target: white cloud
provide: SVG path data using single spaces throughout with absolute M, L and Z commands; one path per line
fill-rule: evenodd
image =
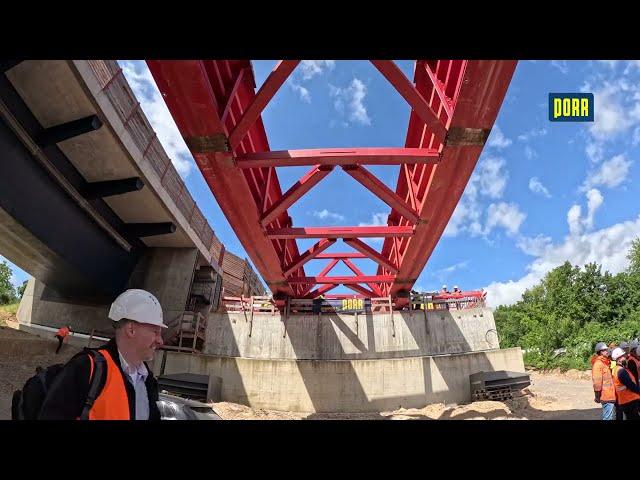
M 334 69 L 335 65 L 335 60 L 303 60 L 300 64 L 300 69 L 303 80 L 309 80 L 318 75 L 321 75 L 325 71 L 330 71 Z
M 456 207 L 443 233 L 444 237 L 454 237 L 463 232 L 468 231 L 472 236 L 476 236 L 482 233 L 482 226 L 480 222 L 482 211 L 481 206 L 477 200 L 466 194 L 467 189 Z
M 558 69 L 561 73 L 565 75 L 568 74 L 569 70 L 568 64 L 566 60 L 559 61 L 554 59 L 551 63 L 552 66 Z
M 588 231 L 593 228 L 595 213 L 602 204 L 604 199 L 599 190 L 595 189 L 591 189 L 585 193 L 587 200 L 587 212 L 586 216 L 582 217 L 582 209 L 580 205 L 574 204 L 569 210 L 567 214 L 567 221 L 569 228 L 570 235 L 581 235 L 585 230 Z
M 359 226 L 384 226 L 388 225 L 388 219 L 389 213 L 385 213 L 384 212 L 380 213 L 375 213 L 372 215 L 372 219 L 370 223 L 359 223 Z
M 632 241 L 640 235 L 640 216 L 634 220 L 625 221 L 606 228 L 583 235 L 569 235 L 559 244 L 547 244 L 532 263 L 527 268 L 528 273 L 519 279 L 502 282 L 493 282 L 484 289 L 488 291 L 487 300 L 490 305 L 495 307 L 501 304 L 512 304 L 519 300 L 525 289 L 530 288 L 539 282 L 547 272 L 568 260 L 572 264 L 581 266 L 587 263 L 596 262 L 603 266 L 603 270 L 607 270 L 615 274 L 625 269 L 629 265 L 626 257 Z
M 179 174 L 183 177 L 187 177 L 194 166 L 194 161 L 161 95 L 149 70 L 143 61 L 120 61 L 124 74 L 151 125 L 155 131 L 159 140 Z
M 491 232 L 494 228 L 499 226 L 504 228 L 510 236 L 517 233 L 522 223 L 526 217 L 526 214 L 520 211 L 519 207 L 513 203 L 501 202 L 497 204 L 493 203 L 488 207 L 487 214 L 487 221 L 485 227 L 484 234 L 486 235 Z
M 567 221 L 569 226 L 570 234 L 573 235 L 578 235 L 582 232 L 581 209 L 580 205 L 576 205 L 574 204 L 569 210 L 567 214 Z
M 341 221 L 345 220 L 345 219 L 344 215 L 328 211 L 327 209 L 324 209 L 320 211 L 316 211 L 312 212 L 312 215 L 316 217 L 325 220 L 323 219 L 328 219 Z
M 591 125 L 590 130 L 595 139 L 601 141 L 608 139 L 628 130 L 637 120 L 627 106 L 623 105 L 625 97 L 629 97 L 628 91 L 629 87 L 624 80 L 618 80 L 613 83 L 606 82 L 602 87 L 594 91 L 594 123 Z
M 626 160 L 624 155 L 621 154 L 613 157 L 609 160 L 602 163 L 599 169 L 590 173 L 581 188 L 582 191 L 601 185 L 611 188 L 618 186 L 627 178 L 632 161 Z
M 501 149 L 511 145 L 512 141 L 505 137 L 498 125 L 496 124 L 492 130 L 488 141 L 487 146 L 496 148 Z
M 551 196 L 548 190 L 540 181 L 537 177 L 532 177 L 529 182 L 529 188 L 532 192 L 540 194 L 546 197 L 547 198 L 551 198 Z
M 640 127 L 636 127 L 634 130 L 632 137 L 632 145 L 634 146 L 638 146 L 636 145 L 640 144 Z
M 530 160 L 536 157 L 537 157 L 537 155 L 536 151 L 531 148 L 531 147 L 527 145 L 525 148 L 524 153 L 528 160 Z
M 504 159 L 497 157 L 486 157 L 479 165 L 467 184 L 465 191 L 452 216 L 443 234 L 448 237 L 455 236 L 462 232 L 468 232 L 472 237 L 489 234 L 495 226 L 506 226 L 502 223 L 488 216 L 486 226 L 481 225 L 484 208 L 482 198 L 499 199 L 503 196 L 509 175 L 505 168 L 506 163 Z M 494 210 L 498 207 L 494 206 Z
M 292 81 L 288 82 L 293 91 L 297 92 L 301 100 L 306 103 L 311 103 L 311 97 L 308 89 Z
M 588 142 L 585 150 L 588 157 L 593 163 L 597 163 L 601 161 L 604 157 L 604 147 L 602 142 Z
M 588 211 L 587 216 L 584 220 L 584 224 L 587 231 L 593 227 L 593 223 L 594 215 L 597 209 L 602 205 L 603 201 L 603 197 L 600 192 L 596 189 L 591 189 L 586 194 L 588 201 Z
M 464 260 L 466 261 L 459 262 L 455 264 L 445 268 L 439 270 L 437 271 L 443 273 L 447 274 L 452 273 L 458 270 L 466 268 L 469 262 L 468 260 Z
M 501 198 L 504 192 L 508 178 L 508 173 L 504 168 L 506 163 L 504 159 L 496 157 L 488 157 L 480 164 L 477 177 L 479 183 L 480 193 L 494 199 Z
M 518 140 L 522 141 L 526 141 L 530 138 L 542 136 L 546 135 L 548 132 L 546 128 L 543 128 L 539 130 L 533 129 L 525 133 L 518 136 Z
M 518 240 L 516 244 L 518 248 L 526 254 L 532 256 L 538 256 L 542 255 L 546 248 L 550 245 L 552 241 L 550 237 L 542 235 L 538 235 L 534 238 L 521 236 Z
M 371 120 L 368 115 L 367 110 L 363 102 L 366 96 L 367 88 L 361 80 L 354 78 L 349 86 L 345 87 L 336 87 L 330 84 L 330 96 L 334 98 L 334 106 L 336 110 L 342 114 L 346 115 L 348 120 L 363 125 L 371 125 Z

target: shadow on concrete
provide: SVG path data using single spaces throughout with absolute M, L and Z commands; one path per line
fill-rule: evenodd
M 451 401 L 449 391 L 463 391 L 466 398 L 470 398 L 468 374 L 461 375 L 459 366 L 453 360 L 451 355 L 478 350 L 478 343 L 471 345 L 456 322 L 453 315 L 470 313 L 457 311 L 427 312 L 419 310 L 411 312 L 394 312 L 393 326 L 388 313 L 375 318 L 372 313 L 360 314 L 357 318 L 331 313 L 320 315 L 291 315 L 286 320 L 276 314 L 277 320 L 273 319 L 271 314 L 254 314 L 252 320 L 249 313 L 232 314 L 216 313 L 210 316 L 206 353 L 215 357 L 234 357 L 260 359 L 285 359 L 294 360 L 313 408 L 317 412 L 331 412 L 336 398 L 348 398 L 350 405 L 358 405 L 361 412 L 389 411 L 401 408 L 414 408 L 423 406 L 427 403 Z M 425 393 L 417 395 L 391 396 L 387 395 L 394 386 L 385 383 L 385 391 L 372 394 L 370 384 L 367 392 L 350 360 L 406 358 L 421 358 L 423 375 L 421 389 Z M 486 353 L 476 351 L 465 371 L 471 369 L 469 373 L 495 370 Z M 317 360 L 328 360 L 320 372 Z M 223 385 L 223 400 L 240 402 L 238 398 L 225 398 Z M 438 386 L 434 385 L 433 375 L 438 371 Z M 486 319 L 478 327 L 485 328 Z M 478 332 L 478 339 L 485 332 Z

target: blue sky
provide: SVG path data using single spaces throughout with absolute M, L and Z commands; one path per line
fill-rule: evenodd
M 594 260 L 615 273 L 627 267 L 626 253 L 632 240 L 640 235 L 640 188 L 634 180 L 639 171 L 636 159 L 640 142 L 640 61 L 521 61 L 518 65 L 496 123 L 462 199 L 416 286 L 424 290 L 438 289 L 443 283 L 465 289 L 486 288 L 490 305 L 515 302 L 524 290 L 538 282 L 547 271 L 567 260 L 580 265 Z M 263 119 L 272 150 L 331 147 L 403 146 L 410 108 L 368 61 L 303 61 L 263 113 Z M 122 61 L 126 75 L 160 139 L 215 232 L 231 252 L 246 255 L 216 203 L 179 134 L 143 61 Z M 288 210 L 296 226 L 385 224 L 389 208 L 338 168 Z M 550 123 L 547 115 L 548 92 L 593 92 L 595 96 L 595 123 Z M 277 169 L 283 191 L 304 175 L 306 167 Z M 388 187 L 395 188 L 399 167 L 370 167 Z M 277 62 L 273 61 L 253 61 L 258 88 Z M 367 274 L 375 273 L 375 263 L 364 260 L 354 262 Z M 310 275 L 318 272 L 325 264 L 314 260 L 305 266 Z M 412 79 L 413 61 L 397 61 L 407 76 Z M 28 276 L 14 265 L 14 283 L 19 283 Z M 351 274 L 345 266 L 337 266 L 331 274 Z M 317 240 L 299 241 L 301 251 Z M 329 250 L 349 250 L 340 241 Z M 382 241 L 370 242 L 379 248 Z

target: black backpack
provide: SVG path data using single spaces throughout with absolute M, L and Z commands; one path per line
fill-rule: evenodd
M 47 394 L 59 374 L 64 369 L 64 364 L 54 364 L 40 371 L 26 381 L 22 389 L 14 392 L 12 399 L 12 420 L 37 420 Z M 86 348 L 81 352 L 72 358 L 88 353 L 93 359 L 93 373 L 91 377 L 87 398 L 80 419 L 87 420 L 91 409 L 95 400 L 98 396 L 106 373 L 106 361 L 103 355 L 95 349 Z

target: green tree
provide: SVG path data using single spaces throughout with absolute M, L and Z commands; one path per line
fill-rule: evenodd
M 627 255 L 630 263 L 626 271 L 613 275 L 594 262 L 581 267 L 572 265 L 568 262 L 548 272 L 538 284 L 524 292 L 521 300 L 511 306 L 500 306 L 493 312 L 502 347 L 521 346 L 525 352 L 525 364 L 545 368 L 589 368 L 594 345 L 599 341 L 611 342 L 631 339 L 640 336 L 640 239 L 635 239 Z M 567 349 L 564 355 L 557 355 L 558 348 Z
M 5 304 L 12 303 L 16 301 L 16 293 L 14 288 L 10 281 L 12 274 L 11 269 L 5 260 L 0 263 L 0 304 Z
M 16 288 L 18 297 L 19 298 L 21 299 L 24 294 L 28 282 L 26 279 L 22 284 L 22 285 Z

